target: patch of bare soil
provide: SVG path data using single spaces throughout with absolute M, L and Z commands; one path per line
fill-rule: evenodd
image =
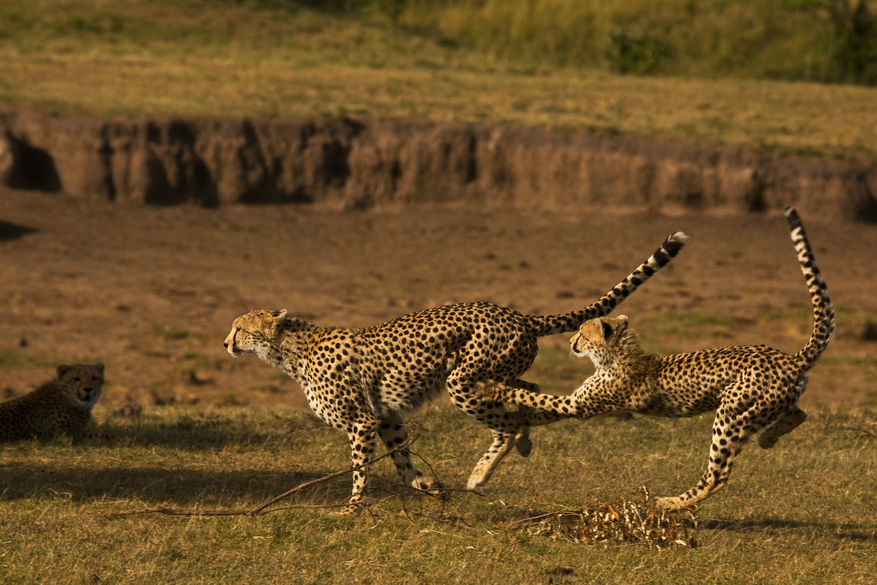
M 729 318 L 737 325 L 724 338 L 679 335 L 666 339 L 639 326 L 645 345 L 678 351 L 741 343 L 764 343 L 795 352 L 809 337 L 809 321 L 767 320 L 763 316 L 790 310 L 806 315 L 811 306 L 782 215 L 688 213 L 680 215 L 595 210 L 535 211 L 455 205 L 417 205 L 389 210 L 352 211 L 322 210 L 303 205 L 225 206 L 211 210 L 194 206 L 154 207 L 77 200 L 54 194 L 0 189 L 0 248 L 3 270 L 0 282 L 0 392 L 22 394 L 51 376 L 57 363 L 102 360 L 107 366 L 108 382 L 97 418 L 128 404 L 150 408 L 169 402 L 306 406 L 299 390 L 287 376 L 250 356 L 234 361 L 221 345 L 233 318 L 253 308 L 282 309 L 322 325 L 360 327 L 442 303 L 487 300 L 531 313 L 558 313 L 588 305 L 629 273 L 673 231 L 685 230 L 692 242 L 665 270 L 633 295 L 616 311 L 631 316 L 632 325 L 669 312 L 694 312 Z M 872 265 L 877 253 L 877 225 L 827 222 L 799 208 L 836 305 L 846 316 L 822 361 L 813 372 L 804 404 L 859 404 L 877 399 L 877 382 L 874 377 L 877 342 L 867 339 L 867 317 L 877 315 L 877 279 Z M 568 335 L 544 339 L 543 347 L 566 348 Z M 571 391 L 533 378 L 555 393 Z M 582 379 L 588 366 L 581 359 Z

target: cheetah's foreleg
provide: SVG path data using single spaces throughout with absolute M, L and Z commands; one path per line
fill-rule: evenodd
M 367 491 L 370 468 L 370 462 L 374 455 L 378 425 L 377 421 L 368 420 L 353 424 L 347 432 L 352 454 L 353 481 L 352 494 L 347 505 L 342 509 L 341 514 L 354 514 L 359 512 L 361 508 L 370 505 L 370 500 Z

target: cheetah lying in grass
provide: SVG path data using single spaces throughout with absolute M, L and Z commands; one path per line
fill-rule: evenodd
M 628 410 L 655 416 L 685 417 L 716 409 L 708 467 L 697 485 L 679 496 L 657 498 L 659 508 L 671 510 L 683 509 L 707 498 L 725 485 L 735 459 L 750 438 L 760 433 L 759 444 L 764 449 L 772 448 L 779 438 L 804 422 L 806 415 L 796 405 L 807 384 L 807 373 L 826 348 L 834 328 L 834 314 L 825 283 L 817 267 L 803 227 L 795 209 L 787 208 L 786 213 L 799 262 L 811 296 L 815 320 L 810 340 L 802 350 L 791 356 L 763 345 L 729 347 L 668 356 L 644 353 L 636 336 L 628 327 L 628 317 L 603 318 L 585 322 L 571 341 L 572 352 L 579 357 L 589 356 L 597 370 L 570 396 L 552 396 L 490 382 L 479 386 L 476 390 L 484 401 L 506 402 L 547 411 L 558 416 L 586 419 L 596 415 L 621 410 Z
M 104 365 L 100 363 L 93 365 L 76 364 L 71 366 L 61 365 L 57 368 L 58 377 L 44 384 L 37 389 L 25 395 L 0 403 L 0 441 L 9 441 L 27 439 L 36 437 L 45 438 L 61 434 L 83 435 L 91 417 L 91 411 L 100 396 L 104 377 Z
M 655 254 L 597 302 L 581 310 L 554 316 L 534 316 L 488 303 L 467 303 L 435 307 L 365 329 L 323 328 L 288 316 L 286 311 L 252 311 L 235 319 L 224 345 L 234 358 L 249 352 L 284 371 L 300 383 L 314 412 L 332 427 L 347 432 L 354 467 L 352 496 L 344 512 L 352 512 L 369 501 L 365 493 L 369 462 L 373 457 L 377 435 L 389 450 L 405 443 L 408 431 L 400 417 L 447 389 L 455 405 L 490 429 L 494 442 L 478 463 L 468 481 L 468 489 L 480 490 L 497 464 L 515 446 L 523 456 L 529 455 L 528 425 L 535 420 L 555 420 L 557 416 L 529 411 L 509 412 L 500 404 L 487 404 L 471 393 L 476 382 L 494 379 L 516 387 L 538 390 L 538 386 L 519 379 L 536 358 L 538 336 L 574 331 L 586 320 L 605 315 L 676 255 L 688 239 L 681 232 L 669 236 Z M 391 455 L 398 472 L 407 486 L 442 495 L 442 486 L 435 479 L 426 479 L 415 467 L 407 450 L 399 450 Z

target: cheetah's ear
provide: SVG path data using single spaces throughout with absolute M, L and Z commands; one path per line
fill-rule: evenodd
M 57 372 L 58 378 L 62 378 L 71 368 L 70 366 L 62 364 L 57 367 Z
M 605 320 L 601 320 L 600 322 L 602 326 L 604 340 L 608 340 L 613 334 L 613 329 L 611 325 Z
M 626 330 L 628 327 L 629 321 L 628 317 L 624 315 L 619 315 L 615 320 L 617 324 L 616 329 L 619 332 Z
M 279 326 L 286 322 L 287 318 L 287 311 L 288 310 L 284 309 L 279 311 L 275 311 L 273 315 L 275 324 Z
M 105 370 L 104 364 L 99 362 L 100 363 L 96 363 L 95 366 L 100 372 L 102 375 L 104 372 L 104 368 Z

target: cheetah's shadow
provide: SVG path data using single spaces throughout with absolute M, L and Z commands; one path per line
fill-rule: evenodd
M 821 532 L 834 534 L 838 540 L 847 540 L 861 542 L 877 542 L 877 533 L 870 533 L 864 532 L 854 525 L 844 524 L 802 521 L 779 518 L 767 518 L 763 519 L 730 520 L 700 520 L 698 530 L 707 530 L 739 532 L 777 531 L 795 529 L 809 529 Z

